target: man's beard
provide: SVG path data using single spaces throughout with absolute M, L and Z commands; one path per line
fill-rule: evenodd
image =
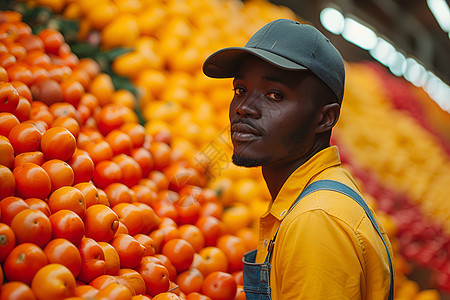
M 235 165 L 245 167 L 255 167 L 262 166 L 267 163 L 270 159 L 269 157 L 262 158 L 258 159 L 244 157 L 233 154 L 232 157 L 232 161 Z

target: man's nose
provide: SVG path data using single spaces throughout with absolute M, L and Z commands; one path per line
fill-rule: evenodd
M 258 100 L 256 96 L 250 95 L 250 96 L 246 98 L 240 103 L 238 105 L 235 109 L 235 113 L 240 116 L 246 116 L 254 118 L 259 118 L 261 115 L 260 109 L 258 107 Z

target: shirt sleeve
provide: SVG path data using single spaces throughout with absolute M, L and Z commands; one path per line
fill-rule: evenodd
M 281 227 L 276 239 L 272 262 L 272 271 L 271 279 L 276 282 L 271 282 L 273 299 L 312 299 L 361 299 L 364 287 L 364 254 L 361 243 L 352 228 L 335 216 L 331 216 L 321 210 L 312 210 L 292 218 Z

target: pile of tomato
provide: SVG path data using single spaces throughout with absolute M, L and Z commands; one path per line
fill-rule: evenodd
M 46 28 L 35 35 L 17 12 L 1 11 L 0 16 L 0 282 L 0 299 L 81 299 L 85 298 L 108 299 L 244 299 L 241 256 L 256 246 L 257 237 L 252 229 L 227 227 L 223 219 L 225 213 L 216 191 L 206 186 L 207 170 L 182 151 L 171 147 L 171 132 L 166 130 L 154 130 L 150 135 L 140 123 L 131 105 L 135 100 L 131 93 L 114 89 L 110 77 L 102 72 L 94 59 L 77 59 L 59 31 Z

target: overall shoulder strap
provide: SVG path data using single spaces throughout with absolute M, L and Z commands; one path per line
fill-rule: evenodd
M 310 194 L 316 191 L 323 190 L 328 190 L 338 192 L 343 194 L 351 198 L 357 202 L 364 210 L 367 216 L 380 237 L 385 247 L 387 253 L 390 271 L 390 281 L 389 300 L 393 299 L 394 280 L 393 273 L 393 266 L 391 257 L 386 243 L 381 232 L 377 223 L 370 209 L 363 199 L 358 193 L 348 186 L 340 182 L 332 180 L 319 180 L 308 185 L 297 198 L 289 210 L 286 215 L 299 203 L 301 199 Z M 279 228 L 279 226 L 274 236 L 274 238 L 270 241 L 268 249 L 268 254 L 266 260 L 270 261 L 270 257 L 273 250 L 275 239 L 277 235 Z

